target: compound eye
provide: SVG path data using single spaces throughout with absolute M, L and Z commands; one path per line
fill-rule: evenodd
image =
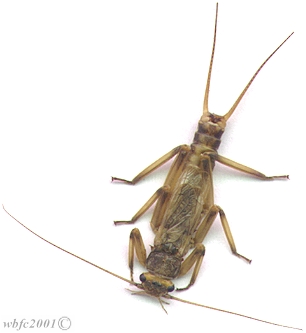
M 146 280 L 146 278 L 144 274 L 142 273 L 139 278 L 140 278 L 141 283 L 142 282 L 145 282 Z
M 174 291 L 175 287 L 173 284 L 171 287 L 170 285 L 167 289 L 168 292 L 170 292 Z

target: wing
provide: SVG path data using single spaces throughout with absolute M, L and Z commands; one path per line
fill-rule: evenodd
M 166 207 L 163 219 L 156 235 L 154 245 L 157 246 L 164 244 L 171 244 L 171 248 L 177 250 L 180 256 L 184 256 L 189 249 L 193 246 L 192 241 L 192 237 L 203 216 L 208 208 L 213 204 L 213 196 L 212 175 L 209 159 L 199 166 L 192 163 L 187 163 L 182 171 L 180 176 L 174 186 L 173 190 Z

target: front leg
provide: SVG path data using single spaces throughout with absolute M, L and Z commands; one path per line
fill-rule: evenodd
M 256 170 L 241 164 L 222 156 L 218 155 L 217 154 L 216 159 L 217 161 L 225 165 L 235 169 L 255 176 L 263 180 L 285 179 L 289 179 L 289 175 L 271 176 L 267 176 L 260 172 Z
M 134 228 L 131 232 L 130 234 L 129 247 L 128 259 L 130 271 L 130 275 L 131 281 L 135 282 L 134 281 L 133 276 L 134 256 L 134 252 L 136 252 L 136 254 L 137 258 L 141 265 L 145 267 L 146 259 L 146 251 L 142 237 L 138 228 Z
M 196 244 L 194 249 L 191 253 L 183 262 L 180 269 L 179 276 L 182 276 L 186 274 L 191 268 L 195 263 L 195 266 L 189 283 L 186 287 L 182 288 L 178 288 L 175 290 L 180 291 L 186 290 L 189 288 L 193 285 L 198 275 L 204 256 L 205 252 L 205 248 L 203 244 L 201 243 L 197 243 L 199 244 Z

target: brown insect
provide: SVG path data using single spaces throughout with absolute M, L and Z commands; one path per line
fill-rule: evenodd
M 208 97 L 216 37 L 217 15 L 216 10 L 216 18 L 213 48 L 204 101 L 203 115 L 199 123 L 199 128 L 196 133 L 194 143 L 190 146 L 183 145 L 174 149 L 147 168 L 131 181 L 117 178 L 112 178 L 132 184 L 136 183 L 171 158 L 177 156 L 172 166 L 164 186 L 155 193 L 150 199 L 130 221 L 119 221 L 115 223 L 134 223 L 156 200 L 157 203 L 151 223 L 153 230 L 156 234 L 153 250 L 147 259 L 143 241 L 137 228 L 132 231 L 129 249 L 129 263 L 131 274 L 130 280 L 120 276 L 86 260 L 50 242 L 29 229 L 7 212 L 14 219 L 24 227 L 38 237 L 61 250 L 98 268 L 111 275 L 131 284 L 140 289 L 139 293 L 144 293 L 157 297 L 162 306 L 162 298 L 171 299 L 190 304 L 229 313 L 279 326 L 288 327 L 228 311 L 214 308 L 184 300 L 168 294 L 175 289 L 173 284 L 170 280 L 178 276 L 183 275 L 194 266 L 193 274 L 187 287 L 175 290 L 184 290 L 190 287 L 196 280 L 204 255 L 204 247 L 202 243 L 217 214 L 219 213 L 225 233 L 233 253 L 237 256 L 249 262 L 251 261 L 238 253 L 226 218 L 222 209 L 214 204 L 212 180 L 212 171 L 216 161 L 266 180 L 271 180 L 277 178 L 285 179 L 289 176 L 280 176 L 268 177 L 252 169 L 217 155 L 217 149 L 227 121 L 254 79 L 263 66 L 290 36 L 267 58 L 254 75 L 228 113 L 223 117 L 208 113 Z M 141 275 L 141 284 L 133 281 L 134 250 L 141 264 L 148 267 L 149 272 Z M 182 262 L 184 255 L 193 248 L 193 252 Z
M 130 277 L 133 282 L 134 251 L 140 263 L 149 271 L 140 275 L 141 287 L 148 294 L 158 298 L 163 297 L 168 297 L 168 293 L 174 290 L 185 290 L 194 284 L 198 275 L 205 252 L 203 242 L 217 215 L 219 214 L 224 232 L 233 254 L 249 263 L 251 260 L 238 253 L 225 213 L 214 201 L 212 172 L 217 162 L 251 175 L 263 180 L 288 179 L 288 175 L 274 176 L 267 176 L 251 168 L 219 155 L 217 151 L 228 120 L 236 108 L 255 78 L 262 68 L 278 49 L 290 38 L 291 34 L 277 47 L 261 65 L 250 80 L 230 109 L 223 117 L 209 112 L 208 104 L 210 84 L 216 39 L 218 6 L 217 4 L 213 45 L 203 105 L 203 114 L 198 124 L 198 129 L 195 134 L 193 143 L 189 145 L 180 145 L 164 155 L 141 172 L 131 181 L 115 177 L 111 179 L 134 185 L 153 171 L 171 159 L 176 156 L 163 186 L 156 191 L 153 195 L 133 217 L 130 221 L 115 221 L 115 224 L 131 224 L 136 222 L 156 201 L 156 205 L 151 222 L 152 229 L 155 234 L 154 246 L 147 257 L 141 234 L 137 228 L 133 229 L 130 235 L 129 254 Z M 184 288 L 175 288 L 171 280 L 186 274 L 194 266 L 190 281 Z M 194 249 L 185 260 L 184 258 L 190 249 Z

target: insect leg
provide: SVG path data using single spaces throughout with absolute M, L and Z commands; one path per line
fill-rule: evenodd
M 251 263 L 251 260 L 242 255 L 241 255 L 237 252 L 236 247 L 231 231 L 225 214 L 223 210 L 218 206 L 215 206 L 218 208 L 221 221 L 224 231 L 231 249 L 233 254 L 245 260 L 249 263 Z
M 225 165 L 235 169 L 255 176 L 263 180 L 285 179 L 289 179 L 289 176 L 287 175 L 275 176 L 267 176 L 260 172 L 251 168 L 241 164 L 222 156 L 218 155 L 217 154 L 216 159 L 217 161 Z
M 170 188 L 168 188 L 170 187 L 165 185 L 157 190 L 152 196 L 139 210 L 132 218 L 131 220 L 127 221 L 114 221 L 115 225 L 122 224 L 131 224 L 135 223 L 137 219 L 143 215 L 155 202 L 158 198 L 164 194 L 168 193 Z
M 226 217 L 224 212 L 219 206 L 215 205 L 213 205 L 206 214 L 203 220 L 199 226 L 194 238 L 194 240 L 195 244 L 200 243 L 202 243 L 207 234 L 215 219 L 217 214 L 219 213 L 222 225 L 224 231 L 232 252 L 236 256 L 245 260 L 249 263 L 251 263 L 251 260 L 242 255 L 237 252 L 236 247 L 230 228 Z
M 138 228 L 134 228 L 131 232 L 130 235 L 129 246 L 129 250 L 128 259 L 130 271 L 130 277 L 131 281 L 134 281 L 133 278 L 134 255 L 134 249 L 136 253 L 136 255 L 141 265 L 145 266 L 146 258 L 146 251 L 142 237 Z
M 181 266 L 179 276 L 185 275 L 195 263 L 195 266 L 189 283 L 186 287 L 182 288 L 177 288 L 176 290 L 180 291 L 185 290 L 192 286 L 194 283 L 198 275 L 204 256 L 205 252 L 205 248 L 203 244 L 201 243 L 197 243 L 199 244 L 196 244 L 194 249 L 190 255 L 185 259 Z
M 168 161 L 176 155 L 182 150 L 187 150 L 190 148 L 186 145 L 181 145 L 177 147 L 176 147 L 153 163 L 146 168 L 130 181 L 125 179 L 114 177 L 112 177 L 112 181 L 120 181 L 129 184 L 133 185 L 145 177 L 153 171 Z

